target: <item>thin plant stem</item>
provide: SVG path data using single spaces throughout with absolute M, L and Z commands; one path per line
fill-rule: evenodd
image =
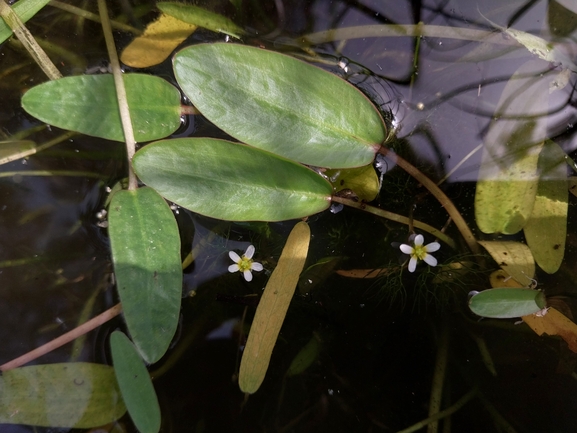
M 32 361 L 64 345 L 89 332 L 120 314 L 123 306 L 119 303 L 104 312 L 72 330 L 53 340 L 23 355 L 0 366 L 0 371 L 7 371 L 19 367 Z
M 441 327 L 441 332 L 437 347 L 436 361 L 434 369 L 429 406 L 429 417 L 432 417 L 439 413 L 441 407 L 443 390 L 448 359 L 449 337 L 448 326 L 446 320 L 444 320 Z M 428 433 L 438 433 L 438 421 L 434 421 L 428 424 L 427 429 Z
M 453 249 L 457 250 L 457 246 L 454 240 L 436 228 L 417 220 L 411 220 L 410 218 L 384 210 L 364 203 L 341 197 L 334 196 L 330 199 L 335 202 L 367 212 L 402 224 L 409 225 L 412 223 L 414 227 L 418 228 L 432 235 L 446 244 Z
M 414 166 L 400 156 L 382 145 L 378 152 L 396 162 L 399 166 L 420 183 L 434 196 L 445 209 L 454 222 L 470 249 L 475 254 L 481 254 L 480 248 L 475 237 L 462 216 L 456 207 L 443 191 L 430 179 Z
M 15 176 L 19 176 L 23 177 L 28 176 L 38 176 L 51 177 L 56 176 L 79 177 L 95 178 L 96 179 L 108 180 L 110 176 L 102 173 L 86 172 L 82 171 L 64 170 L 30 170 L 26 171 L 16 171 L 4 172 L 0 173 L 0 178 L 6 178 Z
M 121 120 L 124 133 L 127 151 L 128 167 L 128 190 L 135 190 L 138 186 L 137 179 L 132 167 L 131 162 L 135 152 L 136 144 L 127 98 L 126 91 L 118 58 L 109 19 L 105 0 L 98 0 L 98 6 L 107 48 L 114 79 Z
M 76 135 L 78 133 L 70 131 L 62 134 L 57 137 L 42 144 L 37 146 L 33 145 L 32 141 L 29 142 L 33 147 L 28 148 L 8 155 L 0 159 L 0 165 L 1 165 L 23 158 L 37 153 L 41 151 L 51 147 L 64 141 Z
M 40 67 L 50 80 L 55 80 L 63 77 L 62 75 L 43 50 L 38 44 L 32 35 L 27 29 L 24 24 L 18 16 L 4 0 L 0 0 L 0 15 L 29 53 L 34 60 Z

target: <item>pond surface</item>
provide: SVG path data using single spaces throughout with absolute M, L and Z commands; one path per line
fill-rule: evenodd
M 410 274 L 398 245 L 409 241 L 408 226 L 350 208 L 325 212 L 309 217 L 312 236 L 309 256 L 272 357 L 266 379 L 258 392 L 245 399 L 236 382 L 240 357 L 257 302 L 295 221 L 276 223 L 233 223 L 214 220 L 174 206 L 182 241 L 182 256 L 194 251 L 195 262 L 185 269 L 181 321 L 174 343 L 164 358 L 150 369 L 163 414 L 162 432 L 277 432 L 400 431 L 428 417 L 432 389 L 438 390 L 442 409 L 449 408 L 465 396 L 472 397 L 439 425 L 445 431 L 571 432 L 577 425 L 575 355 L 559 337 L 538 336 L 526 325 L 515 320 L 480 320 L 467 309 L 467 292 L 489 288 L 489 273 L 499 268 L 487 254 L 482 267 L 447 219 L 446 211 L 422 186 L 387 158 L 384 171 L 375 171 L 383 184 L 373 205 L 445 230 L 456 242 L 456 250 L 442 243 L 435 269 L 422 263 Z M 540 59 L 490 23 L 532 33 L 554 42 L 575 59 L 577 15 L 556 2 L 440 1 L 278 1 L 239 1 L 239 11 L 230 2 L 198 2 L 245 25 L 251 35 L 242 42 L 298 55 L 354 83 L 378 105 L 397 135 L 387 144 L 440 184 L 479 239 L 509 239 L 523 242 L 523 234 L 507 237 L 480 233 L 475 222 L 474 198 L 482 152 L 480 148 L 497 114 L 503 92 L 516 70 L 531 61 L 528 75 L 548 77 L 561 71 L 559 65 Z M 39 154 L 0 165 L 0 333 L 2 345 L 0 364 L 46 343 L 117 302 L 103 208 L 110 188 L 127 175 L 122 144 L 75 134 Z M 48 6 L 27 24 L 34 35 L 67 50 L 49 54 L 65 76 L 108 65 L 99 25 Z M 46 127 L 20 109 L 20 97 L 28 88 L 47 80 L 16 43 L 6 42 L 1 46 L 0 129 L 4 140 L 30 130 L 26 137 L 40 143 L 60 137 L 65 131 Z M 527 102 L 527 114 L 572 157 L 575 149 L 574 73 L 569 73 L 567 85 L 537 102 Z M 576 285 L 574 197 L 570 195 L 565 256 L 558 272 L 550 275 L 538 269 L 535 278 L 547 296 L 562 299 L 570 316 Z M 33 362 L 39 364 L 72 361 L 109 362 L 108 333 L 124 326 L 119 318 L 90 333 L 82 343 L 66 345 Z M 241 254 L 251 244 L 256 247 L 255 259 L 266 268 L 250 282 L 228 271 L 230 250 Z M 378 34 L 369 26 L 420 23 L 447 28 L 445 33 L 426 36 Z M 175 136 L 227 136 L 201 116 L 189 115 Z M 315 346 L 306 359 L 311 366 L 295 375 L 286 374 L 293 360 L 307 344 Z M 490 43 L 456 37 L 452 28 L 493 32 Z M 132 24 L 144 25 L 157 16 L 148 3 L 138 2 Z M 182 46 L 226 38 L 203 29 L 192 35 Z M 174 82 L 169 61 L 145 70 Z M 135 431 L 128 416 L 102 431 Z M 3 424 L 2 432 L 61 431 Z M 133 38 L 128 32 L 114 32 L 120 50 Z M 355 27 L 344 36 L 314 33 Z M 317 43 L 300 50 L 297 45 L 316 39 Z M 458 262 L 465 270 L 447 267 Z M 435 240 L 424 232 L 426 244 Z M 381 269 L 376 279 L 370 272 Z

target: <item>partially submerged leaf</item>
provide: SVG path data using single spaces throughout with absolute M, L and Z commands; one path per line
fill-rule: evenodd
M 332 168 L 346 168 L 362 166 L 369 164 L 386 136 L 386 127 L 379 113 L 369 100 L 359 90 L 335 75 L 289 56 L 257 48 L 233 44 L 215 43 L 191 46 L 177 53 L 174 59 L 174 71 L 180 86 L 195 106 L 207 119 L 238 140 L 299 162 L 314 166 Z
M 278 221 L 304 217 L 329 208 L 332 186 L 315 172 L 299 164 L 249 146 L 210 138 L 185 138 L 159 141 L 146 146 L 137 152 L 133 160 L 133 166 L 139 178 L 169 200 L 195 212 L 215 218 L 234 221 Z
M 182 290 L 182 273 L 180 257 L 180 237 L 175 219 L 166 202 L 152 188 L 141 188 L 134 191 L 120 191 L 113 195 L 109 209 L 109 233 L 115 274 L 119 295 L 123 305 L 124 316 L 131 336 L 137 348 L 146 362 L 153 363 L 159 360 L 166 351 L 175 333 L 178 323 Z
M 0 142 L 0 165 L 16 160 L 29 155 L 35 153 L 37 147 L 35 142 L 30 140 L 18 140 L 16 141 Z
M 49 0 L 20 0 L 11 6 L 12 10 L 18 15 L 22 22 L 26 22 L 36 14 L 40 10 L 49 3 Z M 0 19 L 0 43 L 2 43 L 8 39 L 12 35 L 12 31 L 8 25 L 3 21 L 5 20 Z
M 124 137 L 113 78 L 111 74 L 73 76 L 47 82 L 28 90 L 22 99 L 22 106 L 28 113 L 44 122 L 60 128 L 79 132 L 84 134 L 124 142 Z M 172 134 L 180 125 L 180 92 L 165 80 L 154 76 L 139 74 L 123 74 L 135 137 L 138 142 L 155 140 Z
M 335 193 L 347 189 L 352 190 L 359 199 L 365 202 L 370 202 L 375 199 L 379 191 L 379 179 L 373 166 L 369 164 L 363 167 L 359 167 L 355 168 L 338 170 L 327 170 L 324 174 L 328 176 L 335 189 Z
M 91 428 L 103 425 L 116 420 L 125 413 L 126 408 L 120 394 L 112 367 L 100 364 L 84 363 L 59 363 L 55 364 L 28 366 L 2 372 L 0 379 L 0 424 L 25 424 L 37 426 L 71 428 Z
M 127 65 L 136 68 L 144 68 L 156 65 L 162 62 L 191 34 L 196 30 L 197 26 L 182 21 L 166 14 L 161 14 L 157 19 L 149 24 L 142 35 L 134 39 L 121 53 L 120 60 Z
M 127 409 L 136 427 L 140 433 L 156 433 L 160 430 L 161 416 L 158 400 L 149 374 L 138 352 L 126 335 L 119 331 L 114 331 L 110 337 L 110 345 L 114 370 L 122 396 L 126 404 Z
M 546 301 L 544 293 L 542 291 L 525 288 L 497 288 L 484 290 L 480 292 L 474 292 L 470 293 L 469 306 L 470 310 L 478 316 L 490 318 L 514 318 L 537 313 L 546 307 Z
M 307 223 L 300 222 L 295 225 L 288 238 L 277 265 L 266 286 L 256 311 L 242 357 L 239 374 L 239 386 L 243 392 L 251 394 L 257 391 L 265 377 L 273 350 L 286 315 L 288 308 L 307 257 L 310 238 L 310 229 Z
M 479 241 L 479 244 L 485 248 L 496 262 L 503 269 L 514 279 L 524 287 L 530 286 L 535 272 L 535 266 L 533 257 L 529 248 L 524 244 L 518 242 L 506 241 Z
M 551 336 L 556 335 L 560 336 L 567 344 L 570 350 L 577 353 L 577 325 L 554 308 L 550 308 L 545 315 L 538 317 L 531 315 L 522 317 L 523 321 L 525 322 L 539 335 L 547 334 Z
M 166 14 L 174 17 L 184 22 L 208 29 L 209 30 L 226 34 L 234 37 L 238 39 L 245 33 L 243 29 L 227 18 L 218 14 L 194 5 L 174 2 L 160 2 L 155 6 Z

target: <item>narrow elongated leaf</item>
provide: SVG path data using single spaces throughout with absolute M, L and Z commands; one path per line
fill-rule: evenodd
M 371 103 L 361 92 L 345 81 L 330 73 L 286 55 L 242 45 L 216 43 L 191 46 L 177 53 L 174 59 L 174 71 L 181 88 L 203 115 L 220 128 L 241 141 L 303 163 L 315 166 L 333 168 L 345 168 L 361 166 L 369 164 L 386 136 L 386 128 L 379 113 Z
M 41 9 L 49 3 L 49 0 L 20 0 L 11 6 L 13 10 L 23 22 L 27 21 L 31 18 Z M 0 18 L 0 44 L 6 40 L 12 35 L 12 31 L 8 25 Z
M 112 75 L 87 75 L 67 77 L 44 83 L 29 90 L 22 98 L 22 106 L 31 115 L 49 124 L 65 129 L 79 132 L 84 134 L 117 141 L 124 141 L 124 133 L 122 128 L 114 83 Z M 125 74 L 124 78 L 135 137 L 138 142 L 149 141 L 168 136 L 180 126 L 180 94 L 176 88 L 161 78 L 142 74 Z
M 495 318 L 514 318 L 536 313 L 540 311 L 546 307 L 546 301 L 544 293 L 542 291 L 525 288 L 496 288 L 470 293 L 469 306 L 472 312 L 482 317 Z
M 123 306 L 124 316 L 131 336 L 137 348 L 146 362 L 153 363 L 159 360 L 166 351 L 174 335 L 178 322 L 182 289 L 182 272 L 180 258 L 180 239 L 176 222 L 172 213 L 166 202 L 152 188 L 141 188 L 135 191 L 120 191 L 113 195 L 109 209 L 109 233 L 117 287 Z
M 533 257 L 528 246 L 519 242 L 503 241 L 479 241 L 479 244 L 486 249 L 498 265 L 510 275 L 514 279 L 524 287 L 530 286 L 535 272 L 535 266 Z
M 128 411 L 135 425 L 140 433 L 156 433 L 160 430 L 161 416 L 158 400 L 148 372 L 138 352 L 126 335 L 119 331 L 114 331 L 110 338 L 111 353 L 117 381 Z
M 121 417 L 125 413 L 126 408 L 120 394 L 113 370 L 110 366 L 88 363 L 57 363 L 59 364 L 37 365 L 18 368 L 4 372 L 0 378 L 0 424 L 24 424 L 48 427 L 79 428 L 92 428 L 112 422 Z
M 329 183 L 316 173 L 296 163 L 248 146 L 210 138 L 187 138 L 161 141 L 146 146 L 137 152 L 133 160 L 133 166 L 140 179 L 169 200 L 195 212 L 215 218 L 236 221 L 278 221 L 299 218 L 325 210 L 329 206 L 332 189 Z
M 274 346 L 276 342 L 299 278 L 306 260 L 310 238 L 310 229 L 307 223 L 300 222 L 295 225 L 288 238 L 277 265 L 266 286 L 256 311 L 242 358 L 239 373 L 239 386 L 243 392 L 252 394 L 258 390 L 266 374 Z

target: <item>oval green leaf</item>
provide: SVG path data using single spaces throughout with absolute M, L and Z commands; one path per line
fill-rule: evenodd
M 129 332 L 142 357 L 147 363 L 153 363 L 159 360 L 166 351 L 175 333 L 178 323 L 182 290 L 182 273 L 180 257 L 180 239 L 177 224 L 169 207 L 162 197 L 151 188 L 141 188 L 135 191 L 120 191 L 113 195 L 109 209 L 109 232 L 116 282 Z
M 243 392 L 251 394 L 257 391 L 265 377 L 273 350 L 286 315 L 291 300 L 307 257 L 310 240 L 310 229 L 307 223 L 301 221 L 294 226 L 283 249 L 276 268 L 271 275 L 260 300 L 254 317 L 243 354 L 239 371 L 239 386 Z
M 160 430 L 161 420 L 161 413 L 157 397 L 149 374 L 138 352 L 126 335 L 119 331 L 114 331 L 110 338 L 111 354 L 117 381 L 128 411 L 138 431 L 142 433 L 156 433 Z
M 27 366 L 3 372 L 0 378 L 0 424 L 25 424 L 37 426 L 69 428 L 92 428 L 115 421 L 127 411 L 120 394 L 113 369 L 109 366 L 90 363 L 58 363 L 54 364 Z
M 486 290 L 479 292 L 473 292 L 469 300 L 469 307 L 471 311 L 481 317 L 494 318 L 511 318 L 520 317 L 536 313 L 546 307 L 546 298 L 542 291 L 525 288 L 496 288 Z
M 28 113 L 44 122 L 63 129 L 75 131 L 88 135 L 123 142 L 124 134 L 121 123 L 115 87 L 112 75 L 87 75 L 67 77 L 44 83 L 29 90 L 22 98 L 22 106 Z M 155 140 L 172 134 L 180 125 L 180 94 L 176 88 L 161 78 L 142 74 L 123 74 L 135 137 L 138 142 Z
M 156 142 L 146 146 L 137 152 L 133 159 L 133 166 L 140 179 L 170 201 L 200 214 L 219 219 L 237 221 L 278 221 L 299 218 L 319 212 L 329 207 L 332 188 L 330 184 L 315 172 L 301 165 L 261 150 L 244 145 L 210 138 L 184 138 Z
M 289 56 L 257 48 L 233 44 L 214 43 L 191 46 L 177 53 L 173 61 L 176 78 L 184 92 L 207 119 L 232 136 L 248 144 L 309 165 L 332 168 L 351 168 L 369 164 L 386 136 L 386 128 L 379 113 L 366 96 L 353 86 L 333 74 Z

